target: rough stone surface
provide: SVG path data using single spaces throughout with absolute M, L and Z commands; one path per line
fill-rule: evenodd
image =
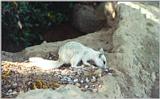
M 159 86 L 157 82 L 159 77 L 159 59 L 158 55 L 159 51 L 159 40 L 160 18 L 160 9 L 156 6 L 134 2 L 124 2 L 118 4 L 119 10 L 119 22 L 118 27 L 115 32 L 114 29 L 103 29 L 97 32 L 90 34 L 74 39 L 59 42 L 51 43 L 43 43 L 43 44 L 27 48 L 20 53 L 26 56 L 41 56 L 43 57 L 46 53 L 57 50 L 57 48 L 68 41 L 78 41 L 92 48 L 97 49 L 103 47 L 107 53 L 108 66 L 109 66 L 116 71 L 114 75 L 108 75 L 100 79 L 103 83 L 102 87 L 98 91 L 97 93 L 81 92 L 76 86 L 72 86 L 68 85 L 59 89 L 53 91 L 48 89 L 31 91 L 25 94 L 21 94 L 17 99 L 29 99 L 27 98 L 35 99 L 41 96 L 45 99 L 43 96 L 47 94 L 49 97 L 62 99 L 66 99 L 74 97 L 79 99 L 82 98 L 92 99 L 95 98 L 104 98 L 111 97 L 109 98 L 121 97 L 134 98 L 132 97 L 141 98 L 154 97 L 158 98 L 159 96 L 157 89 L 159 89 Z
M 29 58 L 24 55 L 18 53 L 14 53 L 2 51 L 1 54 L 1 60 L 6 61 L 19 62 L 21 62 L 28 59 Z
M 95 13 L 96 13 L 95 9 L 91 6 L 85 5 L 80 5 L 78 4 L 74 6 L 73 11 L 73 26 L 82 32 L 87 33 L 95 32 L 96 31 L 100 29 L 101 27 L 102 29 L 102 27 L 105 22 L 105 20 L 102 20 L 98 19 L 98 18 Z
M 50 89 L 38 89 L 31 91 L 28 92 L 24 94 L 25 93 L 23 93 L 16 98 L 17 99 L 76 99 L 74 98 L 79 99 L 95 99 L 99 98 L 104 99 L 105 97 L 99 94 L 95 93 L 96 94 L 92 94 L 89 92 L 82 92 L 79 88 L 72 85 L 68 85 L 64 87 L 65 86 L 63 86 L 59 88 L 55 91 L 54 91 Z

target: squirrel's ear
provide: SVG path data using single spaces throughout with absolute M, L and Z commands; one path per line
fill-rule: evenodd
M 103 47 L 102 49 L 101 47 L 99 51 L 102 53 L 104 53 Z

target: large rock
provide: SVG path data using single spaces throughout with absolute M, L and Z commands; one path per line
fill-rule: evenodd
M 103 98 L 104 99 L 105 97 L 96 93 L 94 94 L 93 94 L 89 92 L 83 92 L 77 87 L 72 85 L 68 85 L 64 87 L 65 86 L 63 86 L 59 88 L 55 91 L 54 91 L 51 89 L 39 89 L 28 91 L 30 92 L 20 94 L 16 99 L 76 99 L 74 98 L 79 99 L 95 99 L 99 98 L 97 99 L 101 98 L 101 99 Z
M 60 46 L 66 42 L 71 40 L 78 41 L 86 45 L 95 49 L 102 47 L 109 52 L 107 60 L 108 60 L 108 65 L 116 71 L 115 75 L 111 75 L 105 76 L 99 79 L 104 83 L 97 94 L 93 93 L 88 93 L 89 96 L 86 97 L 86 93 L 82 92 L 78 89 L 74 87 L 70 87 L 69 91 L 65 91 L 67 87 L 63 87 L 60 92 L 58 88 L 57 90 L 48 92 L 44 90 L 43 91 L 52 96 L 65 99 L 70 98 L 74 96 L 77 98 L 88 98 L 88 97 L 93 98 L 92 96 L 90 97 L 91 94 L 98 98 L 108 97 L 112 98 L 121 97 L 127 97 L 131 98 L 135 97 L 139 98 L 154 97 L 159 97 L 158 91 L 159 87 L 156 79 L 159 78 L 159 65 L 158 61 L 159 45 L 159 39 L 160 17 L 160 9 L 154 6 L 150 5 L 143 4 L 135 2 L 134 3 L 130 2 L 124 2 L 118 4 L 119 9 L 119 15 L 120 19 L 118 24 L 119 26 L 116 30 L 112 36 L 113 29 L 110 29 L 108 32 L 105 28 L 97 32 L 90 34 L 74 39 L 59 42 L 51 43 L 45 43 L 33 47 L 27 48 L 21 53 L 27 56 L 32 56 L 36 55 L 41 56 L 47 52 L 54 51 Z M 33 94 L 38 97 L 39 93 L 35 90 L 36 91 L 30 91 L 30 94 L 26 93 L 27 94 L 20 95 L 18 99 L 26 98 Z M 69 94 L 73 92 L 75 94 Z
M 14 53 L 2 51 L 1 54 L 1 60 L 3 61 L 7 61 L 18 62 L 22 62 L 28 59 L 29 58 L 24 55 L 18 53 Z
M 94 32 L 100 29 L 101 27 L 102 29 L 102 27 L 105 22 L 105 20 L 101 20 L 97 17 L 95 13 L 96 13 L 95 9 L 91 6 L 86 5 L 82 5 L 76 4 L 73 9 L 73 26 L 79 30 L 80 31 L 85 33 L 89 33 Z
M 86 33 L 91 33 L 99 30 L 105 25 L 111 26 L 112 23 L 113 25 L 113 20 L 115 19 L 117 15 L 116 11 L 116 7 L 117 3 L 114 1 L 111 2 L 109 1 L 105 2 L 101 2 L 96 5 L 97 6 L 92 5 L 80 4 L 76 4 L 73 9 L 73 16 L 72 14 L 73 19 L 72 22 L 74 27 L 78 29 L 80 31 Z
M 120 8 L 120 20 L 118 29 L 117 29 L 113 35 L 113 51 L 112 49 L 113 54 L 109 54 L 108 56 L 110 57 L 108 62 L 112 68 L 114 68 L 122 73 L 118 76 L 116 78 L 117 81 L 122 93 L 123 97 L 150 97 L 152 87 L 155 81 L 156 75 L 154 74 L 159 73 L 158 56 L 158 52 L 159 46 L 158 48 L 159 40 L 158 42 L 159 31 L 160 21 L 159 16 L 160 10 L 157 8 L 153 6 L 141 4 L 137 3 L 126 2 L 124 3 L 119 4 Z M 117 90 L 114 91 L 117 92 Z

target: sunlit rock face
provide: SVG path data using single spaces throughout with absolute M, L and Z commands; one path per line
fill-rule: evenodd
M 54 91 L 51 89 L 38 89 L 30 91 L 24 94 L 22 94 L 15 99 L 76 99 L 74 98 L 81 99 L 104 99 L 105 97 L 105 96 L 95 93 L 96 94 L 92 94 L 89 92 L 82 92 L 79 88 L 72 85 L 68 85 L 65 87 L 58 88 L 56 91 Z
M 47 43 L 28 48 L 21 52 L 27 56 L 44 56 L 45 53 L 55 50 L 60 46 L 66 42 L 72 40 L 80 42 L 95 49 L 102 47 L 109 52 L 107 58 L 109 67 L 115 70 L 115 75 L 106 75 L 99 79 L 103 84 L 101 88 L 96 93 L 90 92 L 84 92 L 80 90 L 80 89 L 73 85 L 68 85 L 55 90 L 42 89 L 29 91 L 28 93 L 20 94 L 16 99 L 48 99 L 47 97 L 53 98 L 66 99 L 72 99 L 73 97 L 79 99 L 84 99 L 88 98 L 92 99 L 97 98 L 119 98 L 117 97 L 125 98 L 123 97 L 132 98 L 140 98 L 159 97 L 157 89 L 159 89 L 158 83 L 154 83 L 158 81 L 159 75 L 158 53 L 159 51 L 159 36 L 160 16 L 159 18 L 160 9 L 155 6 L 147 4 L 144 4 L 136 2 L 119 2 L 118 4 L 119 14 L 118 12 L 119 18 L 119 22 L 118 27 L 113 33 L 113 35 L 109 35 L 107 31 L 103 29 L 97 32 L 90 34 L 74 39 L 59 42 L 51 43 Z

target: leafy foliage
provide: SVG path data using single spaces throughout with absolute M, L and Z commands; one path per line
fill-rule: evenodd
M 70 16 L 69 16 L 74 3 L 68 2 L 70 3 L 64 2 L 65 3 L 53 2 L 2 2 L 2 51 L 3 49 L 6 50 L 3 48 L 3 44 L 7 44 L 5 43 L 8 42 L 12 44 L 15 44 L 17 47 L 22 45 L 25 47 L 41 43 L 43 41 L 43 37 L 42 34 L 47 30 L 57 24 L 58 24 L 69 21 Z M 20 27 L 21 24 L 22 26 L 22 30 Z M 18 22 L 20 22 L 20 26 L 18 23 Z

